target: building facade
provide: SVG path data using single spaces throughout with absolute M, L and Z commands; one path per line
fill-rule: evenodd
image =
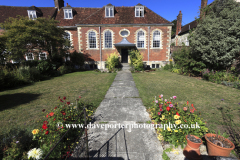
M 58 26 L 63 28 L 68 35 L 67 37 L 70 41 L 73 48 L 70 51 L 70 53 L 74 51 L 80 52 L 84 54 L 86 58 L 86 66 L 94 66 L 100 69 L 104 69 L 106 60 L 109 55 L 114 52 L 118 53 L 121 63 L 129 63 L 129 51 L 132 49 L 137 49 L 142 53 L 144 58 L 143 61 L 152 68 L 156 68 L 169 62 L 172 23 L 155 13 L 145 6 L 138 4 L 132 7 L 117 7 L 109 4 L 101 8 L 89 8 L 73 7 L 68 4 L 64 6 L 64 0 L 54 0 L 55 7 L 22 7 L 0 6 L 0 10 L 0 14 L 4 14 L 1 10 L 4 9 L 4 11 L 14 9 L 20 12 L 13 11 L 12 15 L 1 16 L 6 18 L 10 17 L 15 17 L 18 15 L 28 16 L 30 19 L 34 19 L 38 17 L 47 17 L 49 16 L 59 21 Z M 4 22 L 4 18 L 0 18 L 0 22 Z M 31 56 L 27 56 L 28 61 Z

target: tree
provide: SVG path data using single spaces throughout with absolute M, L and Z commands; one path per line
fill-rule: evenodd
M 239 15 L 240 9 L 238 3 L 233 0 L 215 0 L 210 8 L 210 11 L 206 15 L 206 17 L 201 20 L 198 25 L 195 31 L 190 34 L 190 38 L 191 56 L 197 61 L 202 61 L 208 68 L 215 69 L 224 69 L 229 68 L 232 64 L 234 60 L 239 53 L 240 49 L 240 13 Z
M 176 31 L 177 19 L 176 19 L 172 21 L 171 21 L 174 25 L 172 27 L 172 31 L 171 35 L 175 35 Z
M 10 52 L 11 59 L 22 59 L 26 53 L 33 53 L 36 55 L 43 51 L 47 51 L 49 54 L 50 61 L 53 56 L 66 53 L 70 46 L 69 40 L 64 39 L 65 34 L 66 34 L 62 28 L 57 27 L 58 21 L 48 18 L 38 18 L 35 20 L 31 20 L 27 17 L 18 16 L 17 18 L 10 17 L 5 23 L 1 24 L 0 27 L 6 29 L 3 33 L 2 37 L 6 39 L 5 44 L 6 49 Z

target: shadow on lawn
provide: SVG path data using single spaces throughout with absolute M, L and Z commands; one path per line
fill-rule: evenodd
M 12 94 L 0 95 L 0 100 L 1 104 L 0 111 L 7 109 L 13 108 L 23 104 L 28 103 L 32 101 L 37 99 L 41 94 L 24 93 L 15 93 L 17 94 Z
M 234 152 L 235 150 L 235 152 L 238 156 L 239 159 L 240 157 L 240 127 L 236 125 L 233 121 L 233 117 L 230 113 L 229 109 L 223 109 L 222 107 L 218 109 L 221 111 L 224 123 L 225 123 L 226 129 L 232 142 L 234 143 L 235 147 Z

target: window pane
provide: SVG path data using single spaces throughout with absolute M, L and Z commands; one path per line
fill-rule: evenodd
M 160 32 L 159 31 L 155 31 L 153 34 L 153 47 L 157 47 L 156 48 L 160 47 Z
M 108 32 L 105 32 L 105 48 L 112 48 L 112 35 L 110 31 L 106 31 Z
M 65 18 L 68 18 L 68 12 L 69 11 L 65 10 Z
M 110 8 L 110 17 L 113 17 L 113 8 Z
M 106 17 L 109 17 L 109 8 L 106 8 Z
M 155 68 L 155 64 L 152 64 L 152 68 Z
M 144 32 L 143 31 L 139 31 L 137 35 L 138 36 L 137 39 L 137 47 L 140 48 L 144 48 L 144 37 L 145 39 Z
M 89 32 L 89 48 L 96 48 L 96 36 L 95 32 Z
M 72 18 L 72 13 L 70 9 L 69 12 L 69 18 Z

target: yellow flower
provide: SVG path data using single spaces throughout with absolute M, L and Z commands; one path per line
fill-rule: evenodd
M 165 115 L 162 115 L 162 119 L 165 119 Z
M 34 135 L 39 133 L 39 129 L 34 129 L 32 132 L 33 136 Z
M 175 120 L 175 124 L 178 124 L 176 125 L 181 124 L 181 120 L 177 120 L 176 122 Z
M 175 115 L 174 114 L 174 119 L 179 119 L 180 117 L 181 116 Z
M 174 130 L 174 132 L 178 132 L 178 130 Z
M 167 129 L 168 131 L 172 131 L 171 130 L 168 126 Z

